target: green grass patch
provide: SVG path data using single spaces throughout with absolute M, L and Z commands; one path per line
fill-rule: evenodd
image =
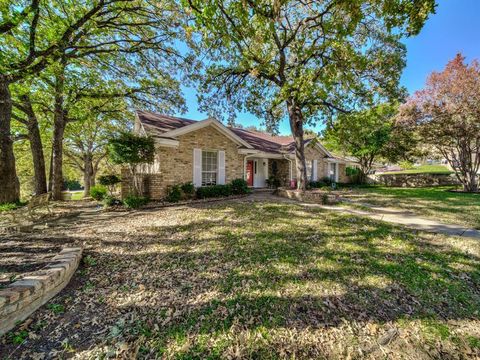
M 387 172 L 386 172 L 382 174 L 420 174 L 424 173 L 439 174 L 452 174 L 453 172 L 443 165 L 420 165 L 422 166 L 415 167 L 411 169 L 401 170 L 403 171 Z
M 359 204 L 365 203 L 377 206 L 392 207 L 410 211 L 420 216 L 430 218 L 448 223 L 462 225 L 469 227 L 480 229 L 480 194 L 457 193 L 448 190 L 456 189 L 452 186 L 442 187 L 410 188 L 399 188 L 379 186 L 368 186 L 370 187 L 356 188 L 352 194 L 347 195 L 347 197 Z

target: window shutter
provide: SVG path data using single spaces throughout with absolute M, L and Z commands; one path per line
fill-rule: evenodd
M 197 148 L 196 147 L 193 151 L 193 183 L 195 187 L 201 187 L 202 183 L 202 150 Z
M 316 181 L 318 180 L 317 169 L 317 159 L 315 159 L 313 160 L 312 171 L 312 181 Z
M 225 184 L 225 151 L 218 151 L 218 176 L 217 183 L 220 184 Z

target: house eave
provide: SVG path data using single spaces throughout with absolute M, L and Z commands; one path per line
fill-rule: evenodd
M 175 148 L 179 146 L 179 141 L 175 139 L 166 138 L 162 138 L 156 137 L 155 139 L 154 137 L 155 145 L 156 145 L 160 147 L 173 147 Z
M 212 118 L 204 120 L 173 130 L 164 133 L 165 137 L 175 138 L 193 131 L 199 130 L 205 127 L 212 125 L 223 134 L 239 145 L 249 149 L 253 149 L 253 147 L 247 142 L 234 133 L 225 126 L 218 121 Z

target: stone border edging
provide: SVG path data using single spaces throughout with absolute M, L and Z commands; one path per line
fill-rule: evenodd
M 304 191 L 295 190 L 291 189 L 279 188 L 275 191 L 275 195 L 286 198 L 300 201 L 321 204 L 334 204 L 338 203 L 340 198 L 339 194 L 331 193 L 332 192 L 310 190 Z
M 28 318 L 31 314 L 61 291 L 69 282 L 72 276 L 79 264 L 82 256 L 83 247 L 66 247 L 59 252 L 44 268 L 21 276 L 20 279 L 0 290 L 0 336 L 12 329 L 18 323 Z

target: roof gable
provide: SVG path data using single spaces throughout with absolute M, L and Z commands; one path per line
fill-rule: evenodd
M 252 149 L 268 153 L 284 154 L 293 153 L 295 148 L 294 140 L 292 136 L 273 136 L 269 134 L 240 128 L 227 127 L 220 122 L 212 118 L 204 120 L 198 121 L 150 112 L 137 110 L 137 118 L 140 126 L 145 133 L 153 136 L 160 140 L 167 138 L 172 140 L 181 135 L 209 126 L 213 126 L 223 134 L 239 145 L 248 149 Z M 329 157 L 333 157 L 331 153 L 318 141 L 314 141 L 316 146 Z M 313 139 L 306 139 L 304 144 L 309 144 Z
M 212 118 L 201 121 L 196 121 L 190 124 L 175 129 L 164 133 L 163 136 L 174 138 L 175 137 L 186 134 L 190 132 L 198 130 L 208 126 L 213 126 L 222 133 L 233 141 L 240 145 L 244 146 L 248 148 L 254 148 L 250 144 L 240 137 L 230 129 L 228 128 L 218 121 Z

